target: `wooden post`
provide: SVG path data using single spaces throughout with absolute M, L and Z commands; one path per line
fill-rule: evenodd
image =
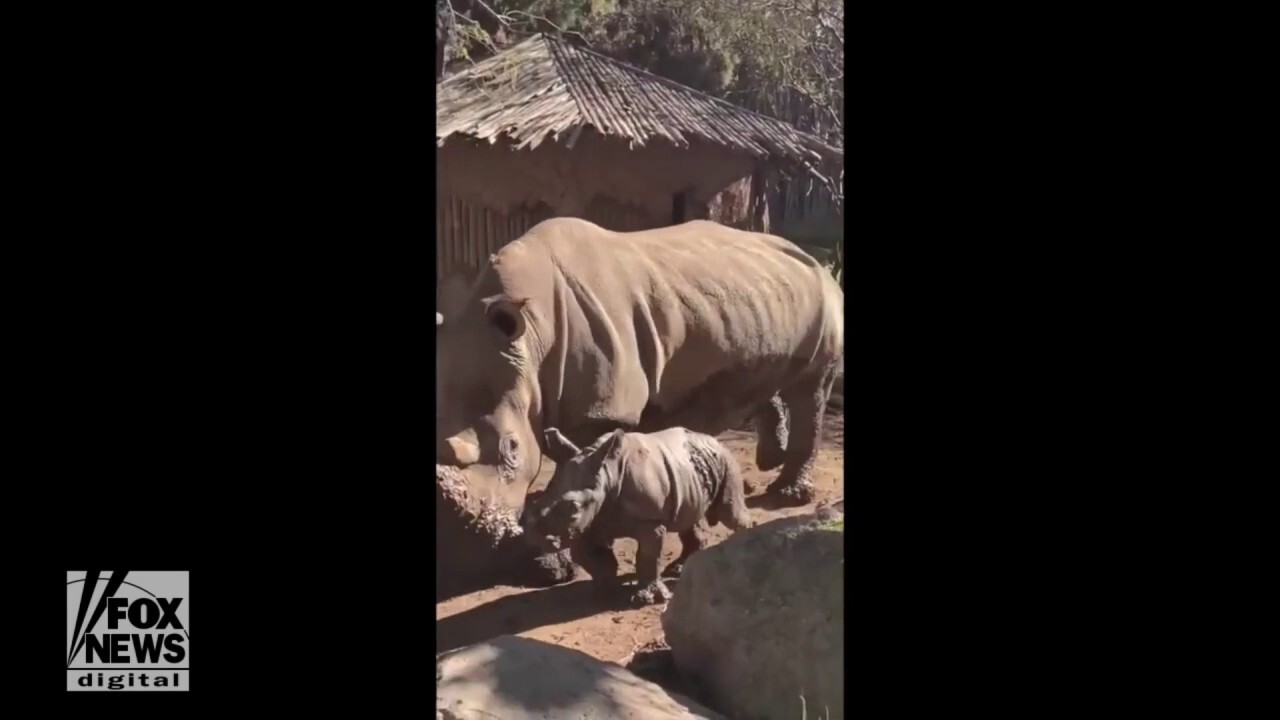
M 767 180 L 768 172 L 763 163 L 756 161 L 751 178 L 749 198 L 749 210 L 751 221 L 751 227 L 753 231 L 766 233 L 770 232 L 769 223 Z

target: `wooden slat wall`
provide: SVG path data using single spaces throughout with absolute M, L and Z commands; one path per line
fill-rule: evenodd
M 842 222 L 839 213 L 830 192 L 815 182 L 809 179 L 776 184 L 770 191 L 771 217 L 781 217 L 785 221 L 791 220 L 802 221 L 816 220 Z
M 541 204 L 534 208 L 521 208 L 508 213 L 502 213 L 472 204 L 454 196 L 447 196 L 437 205 L 437 280 L 443 279 L 450 272 L 463 267 L 478 269 L 501 247 L 524 234 L 529 228 L 552 215 L 548 208 Z
M 770 232 L 795 241 L 827 245 L 843 237 L 844 229 L 843 217 L 830 192 L 810 179 L 786 181 L 776 177 L 768 191 Z
M 445 196 L 437 208 L 437 280 L 462 267 L 477 269 L 504 245 L 518 238 L 537 223 L 555 215 L 544 203 L 532 208 L 520 208 L 509 213 L 502 213 L 467 202 L 457 196 Z M 619 231 L 632 231 L 659 227 L 670 223 L 651 218 L 638 208 L 611 200 L 597 199 L 590 204 L 585 214 L 586 218 L 608 229 Z
M 660 227 L 670 224 L 669 218 L 658 220 L 651 218 L 642 209 L 606 198 L 596 197 L 586 208 L 584 218 L 606 229 L 622 232 L 629 232 Z

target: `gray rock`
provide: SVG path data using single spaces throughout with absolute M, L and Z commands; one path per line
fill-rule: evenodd
M 700 697 L 738 720 L 771 720 L 802 717 L 802 697 L 807 718 L 843 718 L 844 696 L 844 533 L 830 527 L 844 518 L 842 501 L 822 506 L 815 514 L 777 520 L 737 534 L 692 556 L 661 620 L 678 671 L 702 690 Z
M 500 718 L 504 720 L 588 720 L 727 720 L 723 717 L 684 697 L 673 694 L 615 664 L 603 662 L 578 651 L 530 639 L 508 635 L 441 654 L 436 661 L 437 683 L 436 718 L 448 720 Z

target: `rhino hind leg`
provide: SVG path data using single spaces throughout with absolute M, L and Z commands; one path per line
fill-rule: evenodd
M 699 531 L 699 527 L 696 526 L 678 534 L 682 547 L 682 551 L 680 556 L 663 570 L 662 574 L 669 577 L 680 577 L 685 563 L 691 555 L 705 547 L 705 542 Z
M 759 408 L 755 414 L 754 421 L 757 438 L 756 465 L 762 471 L 772 471 L 783 464 L 788 441 L 787 411 L 779 395 L 775 394 L 770 400 Z
M 719 523 L 735 531 L 749 529 L 753 524 L 746 502 L 746 492 L 740 466 L 730 452 L 724 451 L 722 457 L 725 464 L 725 473 L 719 495 L 712 504 L 707 513 L 707 522 L 712 525 Z
M 770 485 L 768 492 L 783 499 L 789 505 L 804 505 L 814 501 L 816 494 L 811 475 L 818 445 L 820 441 L 827 400 L 834 382 L 834 373 L 829 370 L 810 380 L 805 380 L 784 392 L 783 399 L 788 409 L 791 426 L 785 462 L 777 479 Z

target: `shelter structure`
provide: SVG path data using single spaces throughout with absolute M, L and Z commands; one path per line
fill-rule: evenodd
M 769 230 L 764 178 L 775 172 L 830 181 L 843 171 L 843 152 L 781 121 L 742 108 L 549 35 L 537 35 L 442 81 L 437 87 L 437 267 L 441 278 L 456 271 L 473 272 L 493 253 L 545 218 L 560 216 L 582 217 L 610 229 L 626 231 L 661 227 L 703 217 L 746 229 Z

